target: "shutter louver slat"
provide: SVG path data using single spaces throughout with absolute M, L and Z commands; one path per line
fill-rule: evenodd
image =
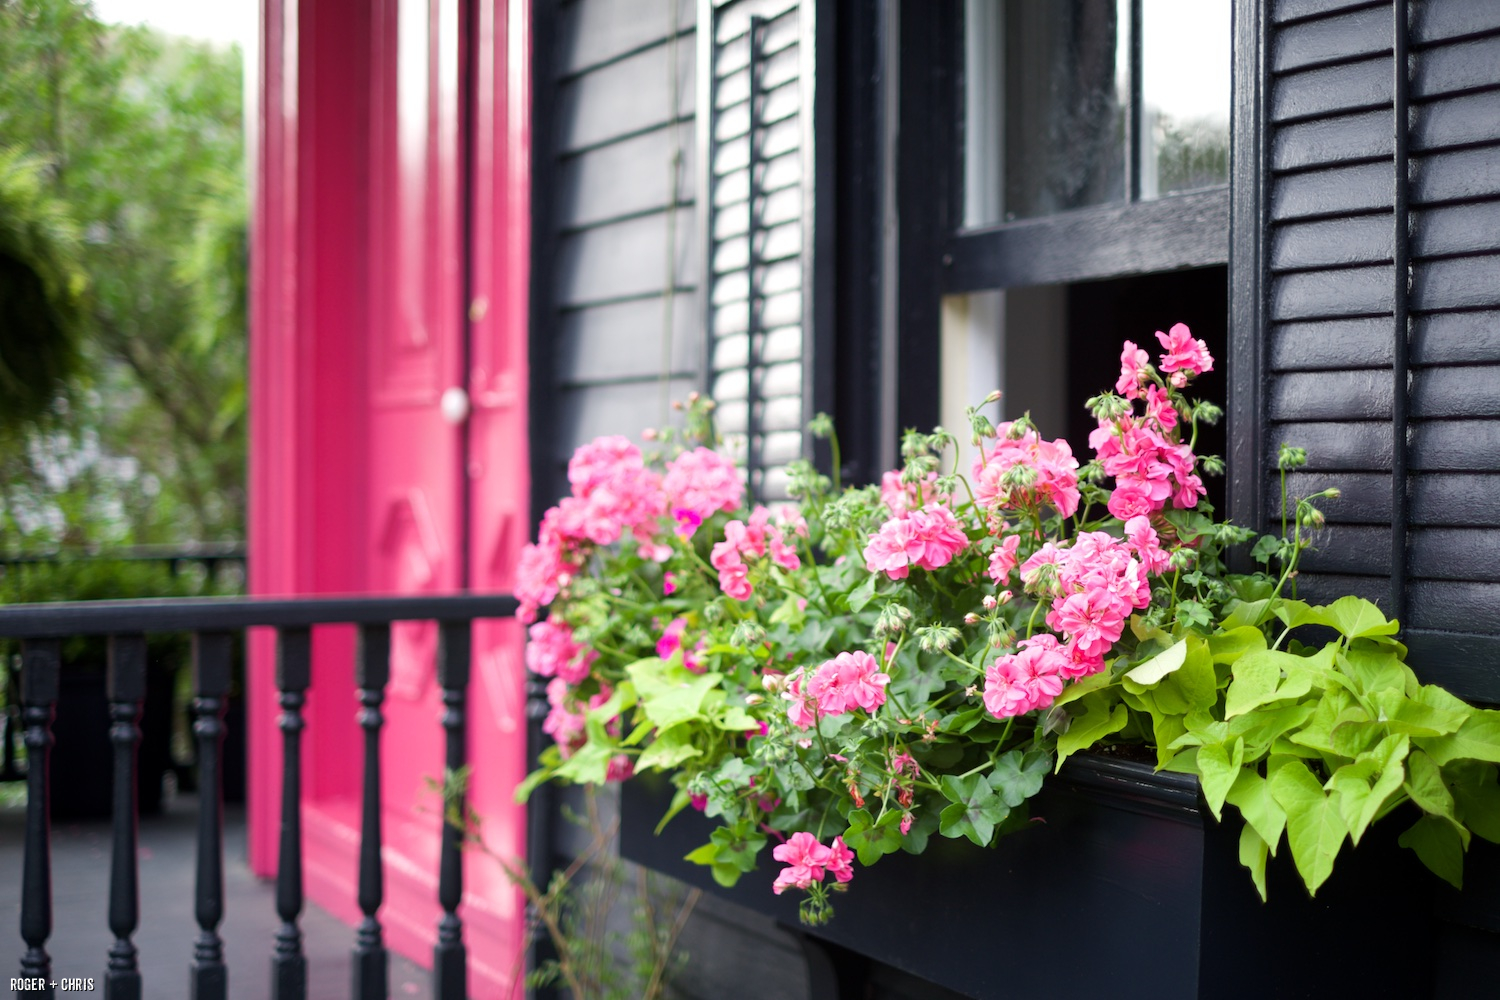
M 809 270 L 811 235 L 803 189 L 811 151 L 806 106 L 807 16 L 799 0 L 716 0 L 705 7 L 715 22 L 700 40 L 700 58 L 711 68 L 699 106 L 713 111 L 700 117 L 701 136 L 707 137 L 704 220 L 711 271 L 706 310 L 711 366 L 707 388 L 719 402 L 719 430 L 740 440 L 753 494 L 758 499 L 783 497 L 786 478 L 782 467 L 803 452 L 808 354 L 805 276 Z

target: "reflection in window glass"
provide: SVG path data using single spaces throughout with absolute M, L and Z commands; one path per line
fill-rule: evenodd
M 1141 198 L 1150 198 L 1174 192 L 1227 183 L 1231 71 L 1230 0 L 1142 0 L 1142 65 Z
M 1124 199 L 1125 121 L 1128 87 L 1128 0 L 966 0 L 966 224 L 971 226 L 1042 215 Z

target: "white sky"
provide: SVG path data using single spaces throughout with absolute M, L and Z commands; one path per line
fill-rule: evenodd
M 92 4 L 99 19 L 106 23 L 145 24 L 163 32 L 223 43 L 239 42 L 243 53 L 254 48 L 258 0 L 92 0 Z

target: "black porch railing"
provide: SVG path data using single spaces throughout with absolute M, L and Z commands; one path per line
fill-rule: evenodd
M 465 764 L 466 694 L 470 672 L 472 621 L 512 616 L 517 603 L 509 595 L 457 595 L 440 597 L 194 598 L 0 606 L 0 637 L 21 639 L 22 718 L 28 762 L 21 926 L 25 946 L 19 976 L 44 985 L 35 995 L 51 996 L 53 975 L 47 944 L 52 931 L 49 793 L 50 728 L 60 689 L 61 639 L 77 635 L 108 636 L 107 677 L 114 783 L 108 924 L 116 940 L 109 951 L 104 986 L 110 1000 L 141 1000 L 143 985 L 132 938 L 138 928 L 136 750 L 146 687 L 146 633 L 187 632 L 192 636 L 193 731 L 200 767 L 194 911 L 198 929 L 190 970 L 193 1000 L 226 1000 L 228 977 L 219 925 L 224 915 L 222 754 L 234 632 L 258 625 L 277 630 L 276 677 L 284 751 L 276 905 L 281 924 L 272 948 L 271 996 L 277 1000 L 301 1000 L 307 993 L 307 968 L 299 922 L 303 907 L 300 758 L 304 700 L 311 681 L 311 628 L 323 624 L 355 624 L 359 629 L 354 673 L 364 745 L 358 896 L 363 919 L 353 936 L 351 995 L 359 1000 L 388 997 L 388 958 L 378 914 L 384 892 L 381 860 L 380 773 L 381 708 L 389 675 L 390 627 L 394 621 L 431 620 L 438 622 L 437 677 L 442 690 L 446 769 L 457 771 Z M 458 1000 L 466 996 L 467 958 L 458 906 L 462 895 L 461 832 L 443 824 L 437 898 L 442 909 L 434 950 L 433 995 L 438 1000 Z

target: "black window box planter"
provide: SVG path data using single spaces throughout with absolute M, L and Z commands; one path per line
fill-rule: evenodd
M 652 832 L 671 801 L 672 787 L 660 774 L 635 777 L 621 790 L 621 855 L 810 934 L 952 990 L 976 997 L 1023 996 L 1188 998 L 1415 997 L 1431 995 L 1433 978 L 1432 909 L 1436 881 L 1395 838 L 1406 825 L 1397 815 L 1370 829 L 1357 850 L 1346 849 L 1315 900 L 1307 896 L 1284 843 L 1268 874 L 1270 903 L 1262 903 L 1237 859 L 1238 819 L 1217 823 L 1200 800 L 1196 779 L 1120 759 L 1087 755 L 1073 758 L 1032 803 L 1033 823 L 987 850 L 934 835 L 924 855 L 893 854 L 857 871 L 848 894 L 835 897 L 836 917 L 823 928 L 801 928 L 796 915 L 800 893 L 772 894 L 771 883 L 780 865 L 764 851 L 761 866 L 729 890 L 715 884 L 707 868 L 681 859 L 709 839 L 714 822 L 689 809 L 676 816 L 657 837 Z

